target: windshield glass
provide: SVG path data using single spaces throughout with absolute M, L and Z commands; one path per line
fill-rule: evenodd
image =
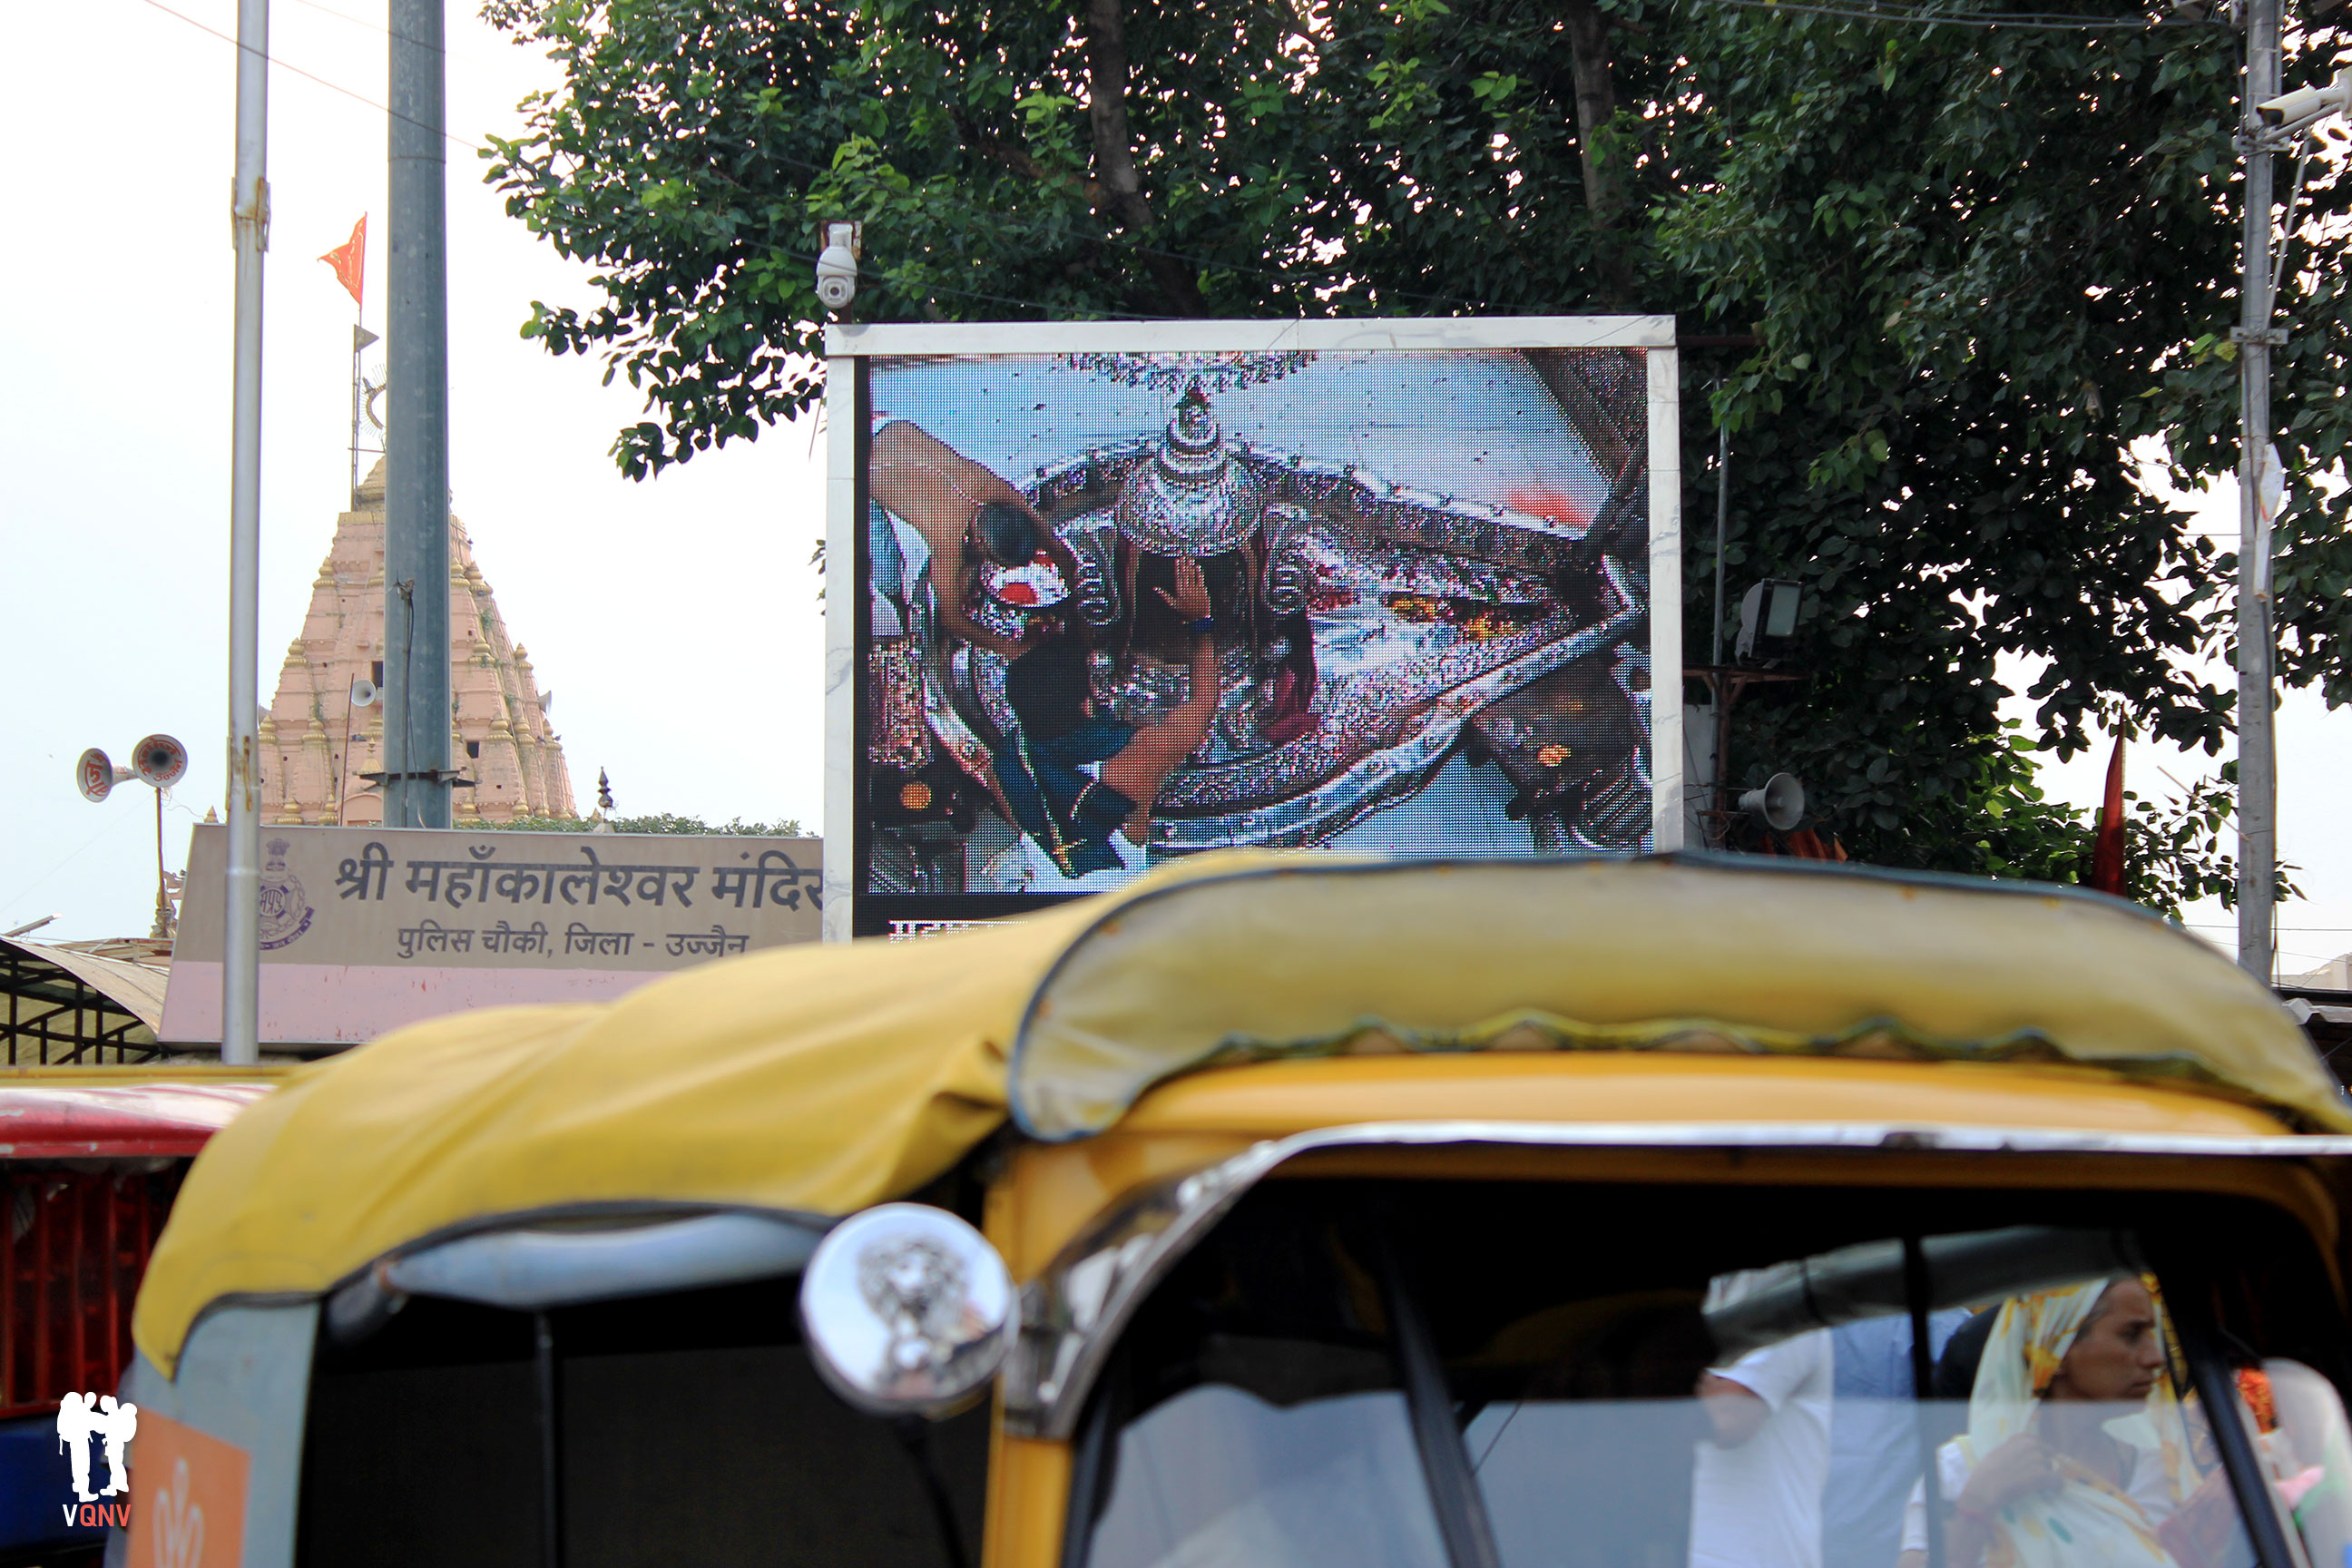
M 1267 1563 L 1339 1568 L 1448 1568 L 1429 1493 L 1421 1482 L 1408 1405 L 1390 1348 L 1376 1284 L 1350 1258 L 1330 1215 L 1315 1206 L 1255 1205 L 1244 1246 L 1212 1245 L 1195 1252 L 1129 1339 L 1093 1414 L 1099 1492 L 1090 1535 L 1091 1561 L 1102 1568 Z
M 1454 1568 L 2250 1568 L 2257 1555 L 2162 1284 L 2113 1226 L 2016 1226 L 2021 1205 L 2005 1197 L 1983 1225 L 1887 1236 L 1866 1201 L 1843 1223 L 1820 1194 L 1633 1191 L 1435 1184 L 1439 1190 L 1297 1182 L 1264 1186 L 1173 1272 L 1137 1317 L 1087 1410 L 1074 1500 L 1085 1568 L 1367 1563 Z M 2320 1472 L 2262 1425 L 2221 1368 L 2237 1442 L 2270 1486 Z M 1914 1354 L 1910 1289 L 1927 1310 L 1927 1354 Z M 2290 1568 L 2310 1568 L 2288 1520 Z M 2043 1217 L 2083 1203 L 2052 1197 Z

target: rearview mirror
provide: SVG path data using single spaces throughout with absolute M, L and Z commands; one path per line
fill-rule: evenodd
M 863 1211 L 833 1228 L 814 1250 L 803 1276 L 799 1310 L 814 1365 L 829 1387 L 853 1407 L 872 1415 L 943 1417 L 972 1404 L 1008 1358 L 1018 1331 L 1015 1291 L 1008 1268 L 986 1238 L 951 1213 L 925 1205 L 898 1202 Z

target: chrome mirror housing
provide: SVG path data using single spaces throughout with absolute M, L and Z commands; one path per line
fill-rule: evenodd
M 835 1226 L 817 1246 L 803 1272 L 800 1296 L 801 1322 L 814 1367 L 829 1387 L 850 1405 L 869 1415 L 944 1417 L 975 1402 L 1013 1348 L 1019 1323 L 1013 1283 L 1003 1259 L 977 1229 L 948 1212 L 926 1205 L 894 1202 L 863 1211 Z

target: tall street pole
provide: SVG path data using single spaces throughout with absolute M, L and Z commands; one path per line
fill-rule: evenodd
M 2261 503 L 2262 461 L 2271 438 L 2272 270 L 2272 157 L 2254 106 L 2280 95 L 2280 0 L 2250 0 L 2241 142 L 2246 157 L 2242 264 L 2242 323 L 2236 333 L 2241 377 L 2242 449 L 2239 468 L 2241 531 L 2237 602 L 2239 858 L 2238 862 L 2239 965 L 2268 984 L 2274 960 L 2275 797 L 2273 688 L 2273 636 L 2271 615 L 2270 524 Z
M 232 213 L 236 285 L 229 628 L 227 841 L 222 992 L 221 1060 L 236 1066 L 257 1063 L 259 795 L 257 634 L 263 288 L 270 202 L 266 174 L 268 0 L 239 0 L 236 157 Z
M 386 644 L 384 653 L 384 822 L 387 826 L 446 828 L 450 824 L 448 773 L 452 724 L 450 700 L 446 228 L 444 142 L 444 0 L 391 0 L 390 21 L 388 415 L 386 447 Z

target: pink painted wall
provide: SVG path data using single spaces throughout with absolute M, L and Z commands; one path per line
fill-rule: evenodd
M 383 967 L 271 963 L 260 971 L 259 1037 L 263 1045 L 360 1044 L 407 1024 L 456 1012 L 510 1005 L 609 1001 L 665 974 L 658 971 Z M 216 1044 L 220 1037 L 222 964 L 190 959 L 176 961 L 172 967 L 160 1035 L 168 1043 Z

